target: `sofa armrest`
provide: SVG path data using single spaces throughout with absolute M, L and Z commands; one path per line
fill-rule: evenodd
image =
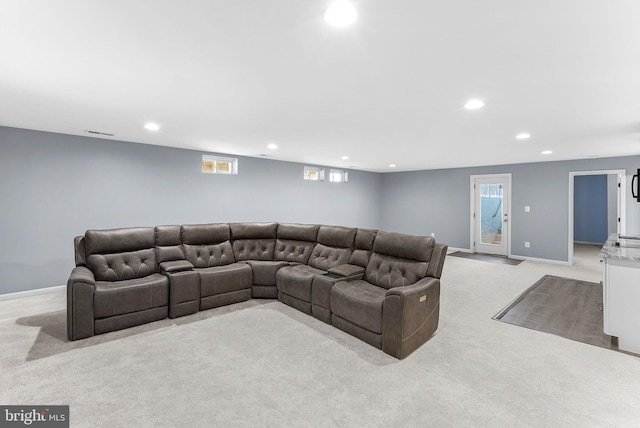
M 331 274 L 340 277 L 349 277 L 364 274 L 365 268 L 357 265 L 349 264 L 343 264 L 331 268 L 327 271 Z
M 431 277 L 426 277 L 411 285 L 391 288 L 386 292 L 383 307 L 383 318 L 382 347 L 383 351 L 400 359 L 404 358 L 423 344 L 431 337 L 437 328 L 439 319 L 440 279 Z
M 79 266 L 74 268 L 67 282 L 67 334 L 69 340 L 75 340 L 89 337 L 94 335 L 94 318 L 93 305 L 95 286 L 95 278 L 93 273 L 86 266 Z
M 448 248 L 447 244 L 436 244 L 433 251 L 428 267 L 427 274 L 428 277 L 432 277 L 440 279 L 442 274 L 444 263 L 446 256 Z
M 159 265 L 161 273 L 172 273 L 176 272 L 192 270 L 194 268 L 193 264 L 186 260 L 175 260 L 173 261 L 169 261 L 161 262 Z

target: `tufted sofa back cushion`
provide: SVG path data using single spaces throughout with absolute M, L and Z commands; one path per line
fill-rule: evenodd
M 378 232 L 374 241 L 373 252 L 365 271 L 365 279 L 372 284 L 388 289 L 400 286 L 411 285 L 426 276 L 430 260 L 435 244 L 434 238 L 414 236 L 385 232 Z
M 186 259 L 182 245 L 181 234 L 181 230 L 179 225 L 175 225 L 173 226 L 156 226 L 154 230 L 155 232 L 155 240 L 158 262 L 161 263 L 167 261 L 182 260 Z
M 274 254 L 274 260 L 292 262 L 306 264 L 308 263 L 309 259 L 315 245 L 315 242 L 301 241 L 282 239 L 277 239 L 276 242 Z
M 277 223 L 231 223 L 230 227 L 233 251 L 236 261 L 249 260 L 274 260 L 275 245 L 277 230 Z
M 309 258 L 309 265 L 318 269 L 327 270 L 335 266 L 348 263 L 352 252 L 357 229 L 337 226 L 326 226 L 324 225 L 319 227 L 317 238 L 317 242 Z
M 127 252 L 111 254 L 93 254 L 88 257 L 88 267 L 92 270 L 97 281 L 118 281 L 145 277 L 149 275 L 157 272 L 156 256 L 154 248 L 132 252 Z
M 145 277 L 158 271 L 155 248 L 154 228 L 123 228 L 121 229 L 95 230 L 87 230 L 84 241 L 87 266 L 94 274 L 97 281 L 117 281 Z
M 365 270 L 365 278 L 367 282 L 388 289 L 400 286 L 410 285 L 425 277 L 428 266 L 428 262 L 419 262 L 373 253 Z
M 355 248 L 350 258 L 349 263 L 355 265 L 366 267 L 368 263 L 373 250 L 373 244 L 378 230 L 364 229 L 357 229 L 355 240 Z
M 186 260 L 193 264 L 195 268 L 203 268 L 227 265 L 235 262 L 235 259 L 232 247 L 230 241 L 226 241 L 218 244 L 206 245 L 184 245 Z
M 277 230 L 277 236 L 274 255 L 274 260 L 302 263 L 307 264 L 313 249 L 316 244 L 316 240 L 318 233 L 319 225 L 289 224 L 279 224 Z
M 267 261 L 274 260 L 275 244 L 275 239 L 243 239 L 234 241 L 232 246 L 235 258 L 237 261 L 250 260 L 265 260 Z
M 310 256 L 308 264 L 316 269 L 327 270 L 336 266 L 348 263 L 352 252 L 351 248 L 343 248 L 329 247 L 319 243 L 315 245 L 315 246 Z
M 230 241 L 230 229 L 228 223 L 221 223 L 217 224 L 181 225 L 181 234 L 186 260 L 193 264 L 197 268 L 203 268 L 226 265 L 234 263 L 235 259 Z

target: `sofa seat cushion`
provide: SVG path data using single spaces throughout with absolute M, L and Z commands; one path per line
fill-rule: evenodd
M 278 270 L 284 267 L 289 266 L 289 262 L 279 261 L 248 260 L 243 262 L 251 266 L 253 273 L 253 285 L 270 286 L 276 286 L 276 274 Z
M 382 334 L 383 316 L 383 302 L 385 297 L 386 289 L 371 284 L 363 280 L 356 280 L 354 281 L 341 281 L 336 283 L 331 290 L 331 311 L 336 315 L 358 326 L 377 334 Z
M 168 279 L 164 276 L 156 273 L 145 277 L 120 281 L 108 282 L 110 281 L 97 281 L 94 296 L 94 317 L 97 319 L 103 318 L 151 309 L 168 305 Z
M 282 267 L 276 274 L 277 289 L 281 292 L 309 303 L 311 302 L 311 290 L 313 279 L 316 275 L 322 275 L 326 273 L 325 271 L 304 265 Z
M 251 288 L 253 275 L 251 267 L 245 263 L 234 263 L 228 265 L 205 268 L 196 270 L 200 276 L 200 287 L 201 297 L 205 297 L 209 296 L 222 294 Z

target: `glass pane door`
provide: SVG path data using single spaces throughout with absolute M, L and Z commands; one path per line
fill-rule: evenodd
M 502 229 L 503 225 L 503 184 L 480 184 L 480 226 L 481 232 L 480 243 L 486 244 L 502 245 L 503 239 L 503 233 Z

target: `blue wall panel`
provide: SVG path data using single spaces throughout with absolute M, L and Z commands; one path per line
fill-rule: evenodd
M 586 243 L 604 243 L 608 236 L 608 218 L 607 175 L 587 175 L 581 176 L 574 176 L 574 241 Z

